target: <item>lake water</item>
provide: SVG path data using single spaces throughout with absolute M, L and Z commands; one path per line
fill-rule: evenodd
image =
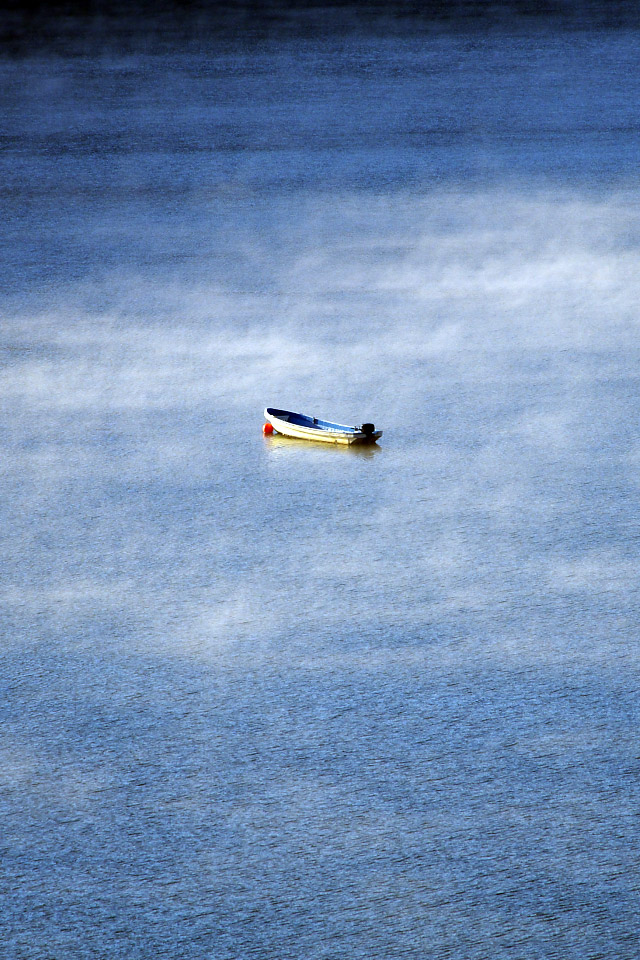
M 553 19 L 480 20 L 348 19 L 332 30 L 331 14 L 230 29 L 206 22 L 174 33 L 131 21 L 60 21 L 49 36 L 5 43 L 0 61 L 1 436 L 0 943 L 2 960 L 162 960 L 424 960 L 636 960 L 640 952 L 638 824 L 640 247 L 640 34 L 634 23 Z M 378 446 L 360 451 L 263 438 L 266 404 L 345 422 L 373 421 L 385 431 Z

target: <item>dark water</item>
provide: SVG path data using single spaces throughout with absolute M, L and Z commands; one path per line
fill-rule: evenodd
M 0 769 L 0 955 L 8 960 L 147 958 L 293 960 L 383 958 L 634 960 L 640 953 L 638 909 L 638 582 L 640 202 L 640 36 L 630 20 L 487 19 L 351 18 L 344 7 L 338 30 L 326 19 L 264 18 L 241 29 L 203 23 L 174 33 L 121 19 L 59 22 L 43 39 L 12 26 L 0 63 L 1 342 L 2 602 Z M 373 420 L 385 431 L 379 448 L 359 453 L 261 437 L 262 408 L 269 403 L 347 422 Z

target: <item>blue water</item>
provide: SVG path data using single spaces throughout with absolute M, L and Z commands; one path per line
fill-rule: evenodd
M 305 25 L 153 34 L 138 22 L 61 24 L 39 43 L 32 36 L 0 56 L 1 374 L 0 937 L 2 960 L 181 958 L 185 960 L 424 960 L 635 960 L 640 954 L 638 823 L 638 651 L 640 190 L 637 179 L 640 124 L 640 35 L 632 24 L 550 19 L 367 22 L 327 13 Z M 270 404 L 342 422 L 374 421 L 385 432 L 378 446 L 361 452 L 262 437 L 262 409 Z

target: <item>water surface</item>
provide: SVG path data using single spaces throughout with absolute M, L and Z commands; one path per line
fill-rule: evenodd
M 2 606 L 0 804 L 3 826 L 0 931 L 6 958 L 171 958 L 227 960 L 398 958 L 628 960 L 638 956 L 638 414 L 640 263 L 638 34 L 632 25 L 548 21 L 436 25 L 394 19 L 392 29 L 224 31 L 144 42 L 145 30 L 20 47 L 0 59 L 2 254 Z M 262 408 L 277 405 L 344 422 L 373 421 L 385 431 L 378 448 L 360 452 L 261 437 Z

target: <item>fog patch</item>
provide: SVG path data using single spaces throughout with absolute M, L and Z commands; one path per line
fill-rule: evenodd
M 40 811 L 45 804 L 51 804 L 56 811 L 65 810 L 70 813 L 86 807 L 110 785 L 111 774 L 102 769 L 91 771 L 81 765 L 70 762 L 69 757 L 62 758 L 58 752 L 45 749 L 38 751 L 31 742 L 16 742 L 5 736 L 5 742 L 0 748 L 0 784 L 7 793 L 23 799 L 32 809 Z
M 60 623 L 86 611 L 122 609 L 153 643 L 191 655 L 217 655 L 239 644 L 265 648 L 283 636 L 338 633 L 345 620 L 380 638 L 418 625 L 427 641 L 443 623 L 457 623 L 460 637 L 476 630 L 512 635 L 502 611 L 520 606 L 544 611 L 541 623 L 558 624 L 562 616 L 545 593 L 582 591 L 584 617 L 595 609 L 594 589 L 631 590 L 629 566 L 581 539 L 574 519 L 602 495 L 634 482 L 637 447 L 631 429 L 637 375 L 640 230 L 632 192 L 594 195 L 549 190 L 536 193 L 520 188 L 373 196 L 351 193 L 306 196 L 243 226 L 240 240 L 226 236 L 227 254 L 241 247 L 247 272 L 256 263 L 263 288 L 239 289 L 217 261 L 204 259 L 188 278 L 118 267 L 109 304 L 100 306 L 108 280 L 70 287 L 59 303 L 4 303 L 5 370 L 0 399 L 9 429 L 2 442 L 2 467 L 13 534 L 7 538 L 15 581 L 4 589 L 9 605 L 58 611 Z M 270 444 L 259 435 L 266 404 L 347 420 L 374 419 L 384 431 L 379 454 L 368 459 L 336 451 Z M 39 558 L 40 585 L 24 586 L 28 546 Z M 599 487 L 583 482 L 604 448 Z M 558 530 L 571 540 L 573 555 L 559 557 Z M 87 573 L 91 555 L 100 576 Z
M 550 565 L 548 572 L 549 585 L 554 590 L 568 593 L 581 592 L 605 592 L 627 596 L 630 591 L 635 591 L 637 587 L 637 565 L 634 559 L 616 555 L 604 550 L 601 554 L 589 554 L 573 559 L 560 560 Z

